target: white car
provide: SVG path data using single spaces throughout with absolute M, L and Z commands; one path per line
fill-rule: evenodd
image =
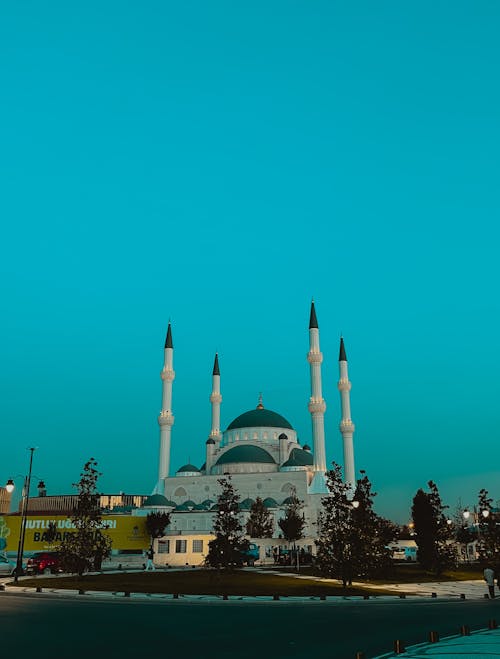
M 10 576 L 13 572 L 16 566 L 14 562 L 9 560 L 6 556 L 0 554 L 0 576 Z

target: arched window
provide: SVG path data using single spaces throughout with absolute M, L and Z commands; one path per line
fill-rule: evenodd
M 186 497 L 187 495 L 187 494 L 186 490 L 182 487 L 178 487 L 175 491 L 174 493 L 174 497 Z
M 281 489 L 281 492 L 288 494 L 290 494 L 294 487 L 292 484 L 288 483 L 287 483 L 283 485 Z

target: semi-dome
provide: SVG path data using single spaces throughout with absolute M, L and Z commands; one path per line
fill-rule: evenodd
M 172 502 L 169 502 L 164 495 L 158 494 L 153 494 L 144 501 L 142 505 L 144 507 L 153 507 L 166 506 L 170 506 Z
M 200 470 L 195 466 L 189 463 L 188 464 L 181 466 L 177 471 L 177 473 L 190 472 L 199 472 Z
M 265 499 L 264 498 L 263 505 L 267 508 L 278 508 L 278 504 L 276 500 L 274 498 L 270 497 L 269 497 Z
M 284 417 L 277 413 L 259 406 L 257 409 L 250 410 L 240 415 L 229 424 L 227 430 L 231 430 L 240 428 L 259 427 L 272 427 L 294 429 L 291 425 Z
M 191 500 L 188 500 L 183 503 L 179 505 L 177 505 L 176 510 L 177 511 L 188 511 L 193 510 L 196 506 L 195 502 Z
M 275 464 L 275 462 L 270 454 L 262 448 L 254 445 L 240 445 L 232 448 L 223 453 L 216 462 L 216 466 L 238 463 L 262 463 Z
M 288 461 L 292 461 L 298 466 L 312 466 L 314 463 L 313 455 L 309 451 L 299 448 L 294 448 L 290 453 Z M 285 463 L 283 466 L 287 465 Z
M 250 510 L 253 504 L 254 504 L 254 500 L 250 498 L 247 498 L 240 502 L 239 507 L 240 510 Z

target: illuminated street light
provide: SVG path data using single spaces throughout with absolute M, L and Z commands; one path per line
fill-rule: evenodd
M 463 512 L 463 516 L 465 520 L 468 520 L 470 516 L 470 510 L 469 512 L 466 508 Z
M 22 568 L 27 517 L 32 469 L 33 455 L 37 447 L 31 447 L 28 449 L 30 452 L 30 458 L 28 475 L 24 477 L 24 483 L 22 495 L 22 517 L 17 554 L 16 567 L 14 573 L 14 579 L 16 583 L 20 574 L 23 574 L 23 566 Z M 6 485 L 6 490 L 12 492 L 14 489 L 14 482 L 10 478 Z
M 357 509 L 359 507 L 360 503 L 359 501 L 355 500 L 351 502 L 352 507 L 355 509 Z
M 484 509 L 480 512 L 482 512 L 482 516 L 486 519 L 489 516 L 490 512 L 488 509 Z

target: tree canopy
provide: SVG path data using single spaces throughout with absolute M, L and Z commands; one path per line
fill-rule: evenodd
M 221 490 L 217 502 L 218 508 L 213 527 L 215 538 L 209 544 L 209 549 L 206 560 L 207 564 L 213 567 L 228 569 L 241 566 L 246 558 L 245 554 L 250 546 L 248 540 L 244 538 L 243 528 L 240 518 L 239 504 L 240 498 L 233 485 L 230 476 L 218 480 Z
M 414 524 L 415 538 L 417 546 L 417 560 L 424 569 L 433 572 L 438 576 L 446 569 L 452 566 L 456 559 L 456 549 L 452 539 L 452 530 L 447 523 L 447 519 L 443 512 L 449 507 L 442 504 L 437 485 L 432 481 L 428 481 L 429 492 L 419 489 L 415 495 L 412 507 L 412 516 Z
M 250 515 L 246 523 L 246 529 L 247 535 L 253 538 L 266 538 L 273 537 L 274 523 L 272 513 L 265 507 L 261 497 L 257 497 L 250 509 Z
M 58 550 L 62 568 L 68 572 L 77 573 L 80 577 L 86 570 L 100 569 L 102 560 L 111 554 L 111 539 L 102 531 L 107 527 L 103 523 L 99 503 L 99 496 L 97 492 L 97 481 L 100 475 L 97 469 L 97 461 L 91 457 L 84 466 L 79 482 L 73 485 L 78 489 L 77 503 L 73 511 L 71 519 L 76 531 L 66 534 Z

